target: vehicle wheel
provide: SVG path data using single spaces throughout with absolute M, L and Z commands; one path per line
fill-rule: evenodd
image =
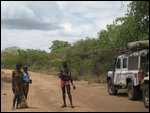
M 127 91 L 129 100 L 134 100 L 139 99 L 140 95 L 139 87 L 137 86 L 132 86 L 134 85 L 130 82 L 129 82 L 127 87 Z
M 143 87 L 143 99 L 145 107 L 149 108 L 149 84 L 145 84 Z
M 108 82 L 108 93 L 111 95 L 116 95 L 118 91 L 115 86 L 110 79 Z

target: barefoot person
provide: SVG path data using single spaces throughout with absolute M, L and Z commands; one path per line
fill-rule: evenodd
M 72 97 L 71 92 L 70 81 L 72 85 L 75 90 L 75 85 L 73 84 L 73 80 L 72 79 L 70 70 L 68 69 L 67 62 L 66 61 L 62 63 L 62 70 L 61 68 L 59 77 L 61 80 L 62 95 L 63 99 L 63 103 L 64 103 L 62 107 L 66 107 L 66 89 L 67 91 L 67 92 L 70 102 L 71 107 L 74 108 L 72 101 Z
M 17 100 L 16 108 L 18 109 L 20 107 L 18 106 L 21 101 L 21 96 L 23 89 L 22 73 L 21 68 L 22 68 L 22 64 L 16 64 L 16 68 L 12 73 L 12 90 L 14 94 L 13 101 L 13 105 L 12 109 L 15 109 L 15 104 Z
M 23 89 L 26 100 L 28 95 L 29 89 L 29 83 L 33 83 L 32 82 L 30 78 L 28 70 L 28 66 L 26 65 L 24 65 L 23 68 Z

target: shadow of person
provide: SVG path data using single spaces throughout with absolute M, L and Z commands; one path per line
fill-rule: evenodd
M 31 106 L 30 108 L 30 106 L 27 108 L 32 109 L 40 109 L 37 107 Z

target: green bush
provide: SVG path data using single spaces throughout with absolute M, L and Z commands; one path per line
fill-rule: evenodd
M 79 80 L 79 76 L 76 70 L 74 69 L 72 69 L 71 72 L 72 79 L 76 81 L 77 80 Z

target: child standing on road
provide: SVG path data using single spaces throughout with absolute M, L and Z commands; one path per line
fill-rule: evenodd
M 71 93 L 70 89 L 71 91 L 70 83 L 70 81 L 73 87 L 74 90 L 75 88 L 75 84 L 74 86 L 73 81 L 71 76 L 71 72 L 68 68 L 67 63 L 66 61 L 62 63 L 62 70 L 61 68 L 59 78 L 61 79 L 61 83 L 62 93 L 63 101 L 64 105 L 62 105 L 62 109 L 64 107 L 66 107 L 66 91 L 67 89 L 67 93 L 70 101 L 71 108 L 74 108 L 72 101 L 72 97 Z

